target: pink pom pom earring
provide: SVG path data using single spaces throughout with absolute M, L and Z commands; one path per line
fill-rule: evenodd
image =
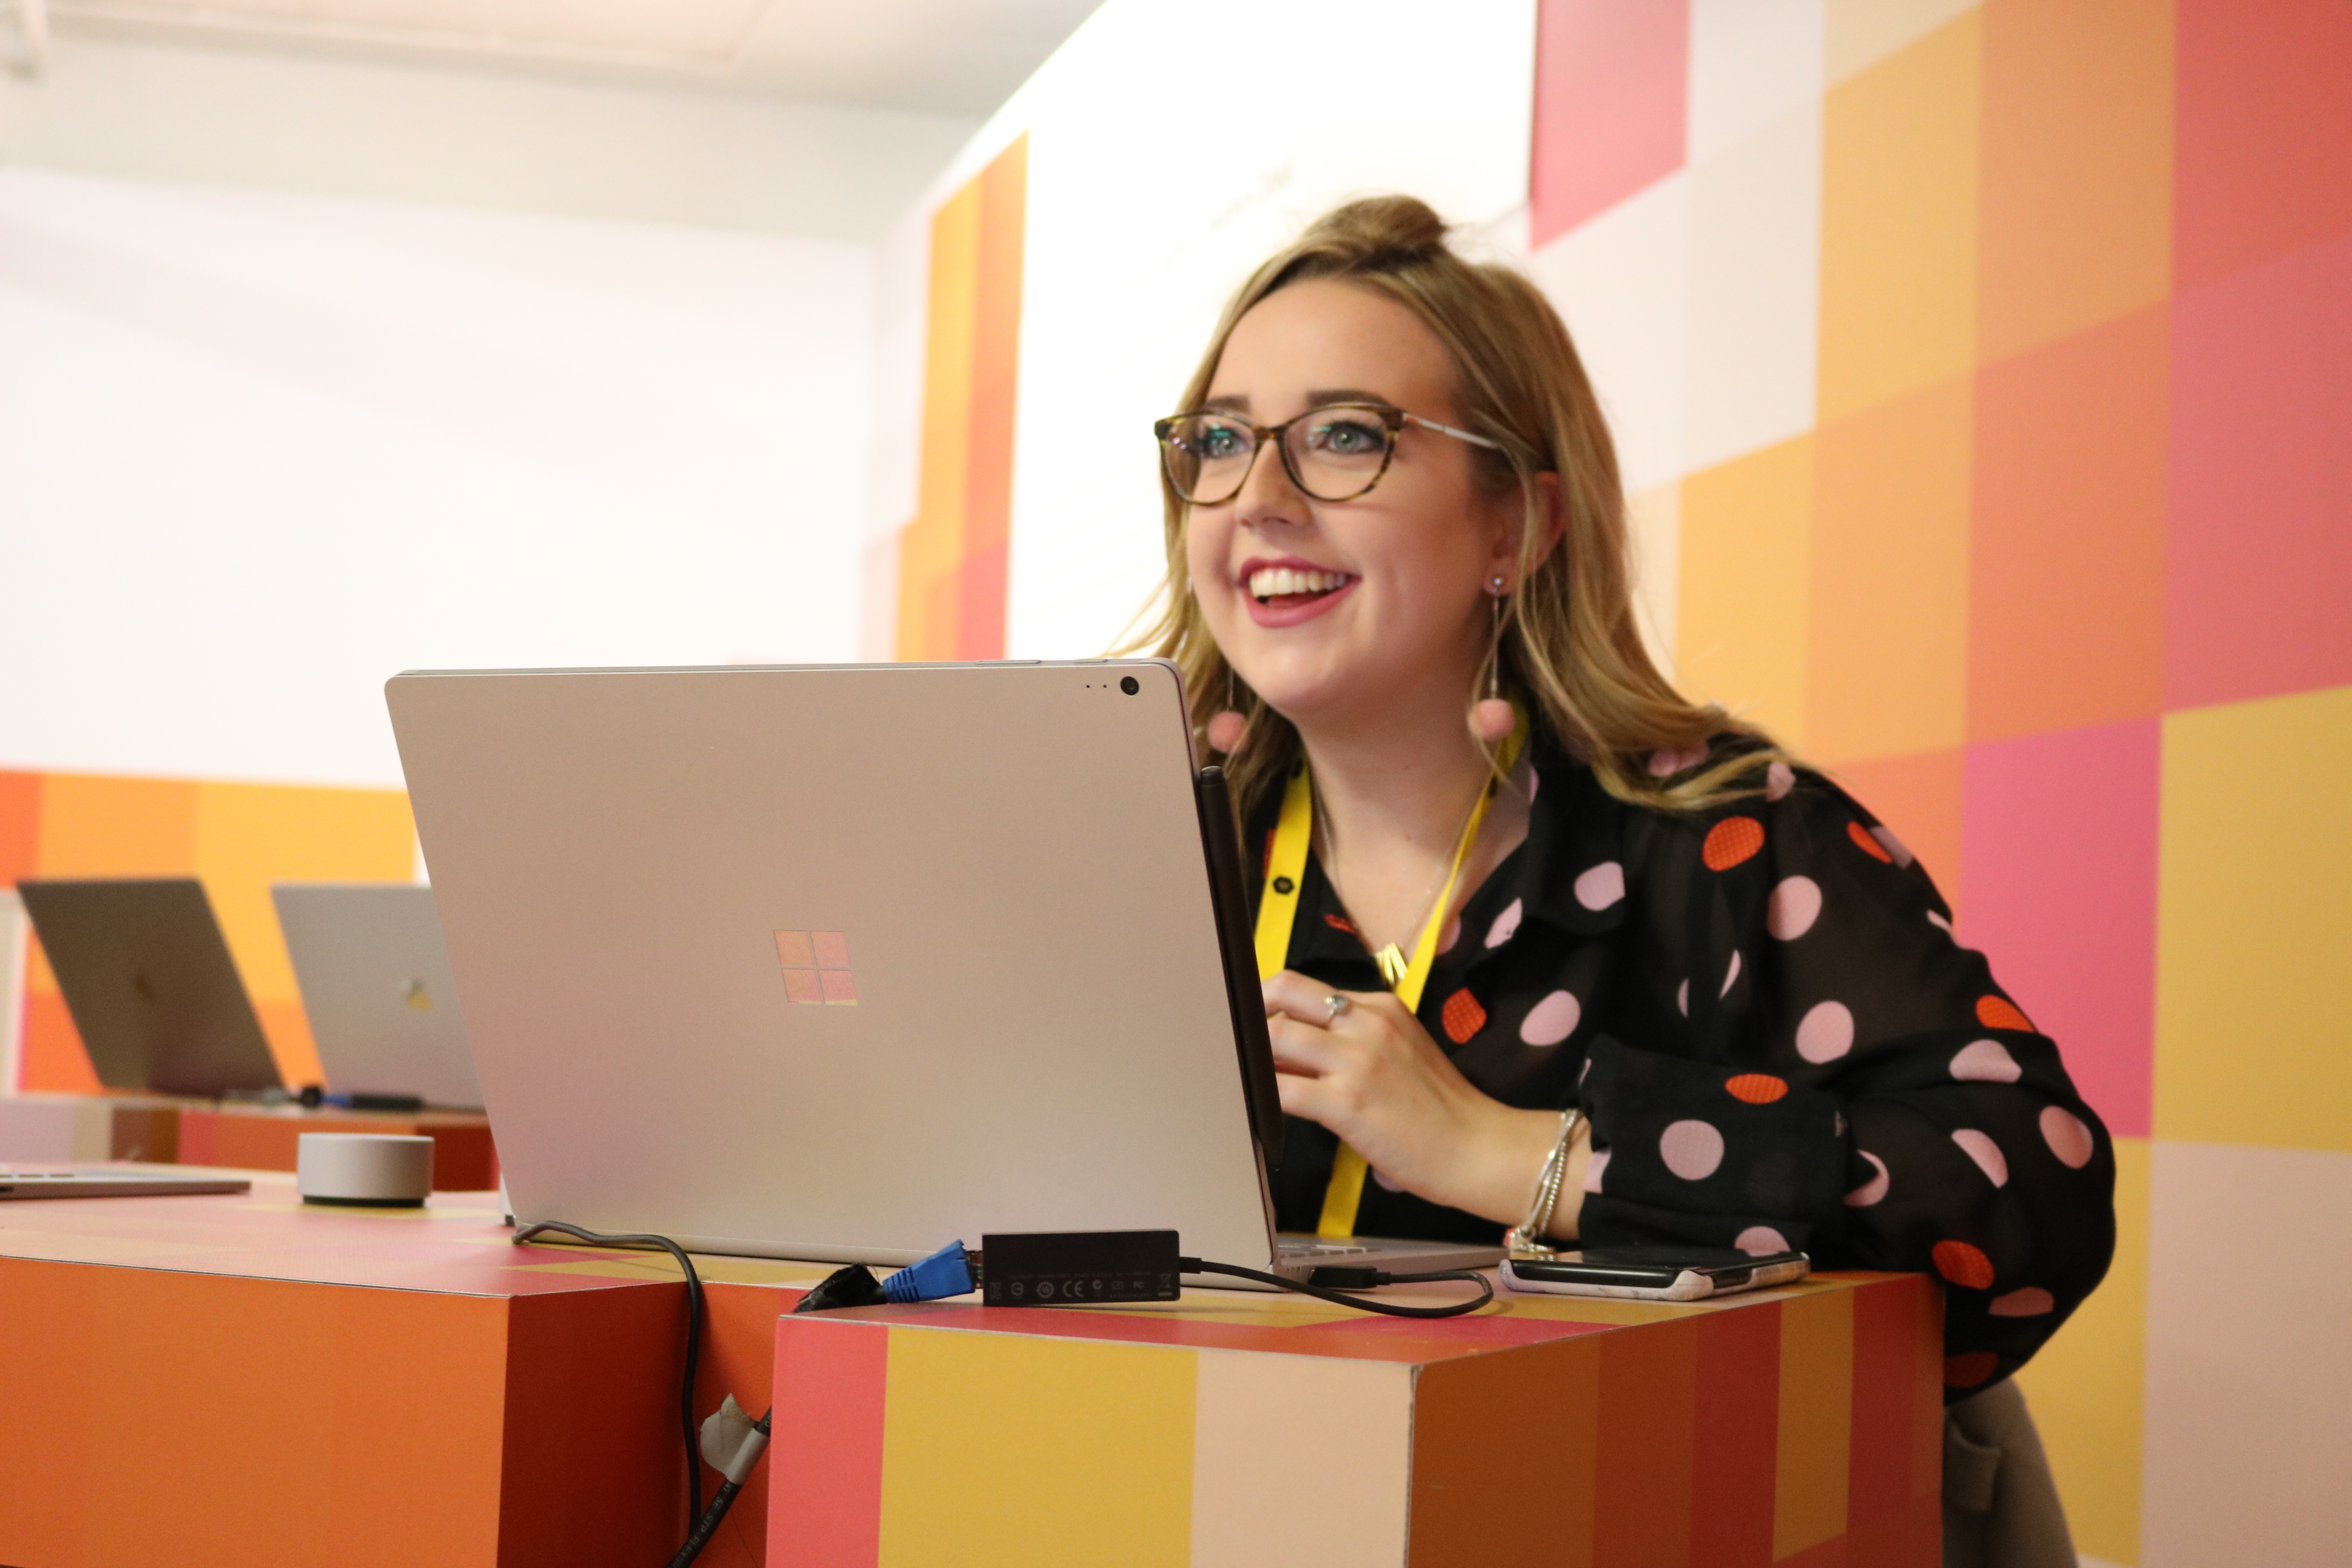
M 1488 665 L 1487 695 L 1473 706 L 1470 726 L 1477 738 L 1487 744 L 1497 744 L 1508 737 L 1516 727 L 1517 716 L 1511 703 L 1499 695 L 1500 644 L 1506 579 L 1499 574 L 1490 579 L 1489 588 L 1493 616 Z
M 1247 721 L 1235 706 L 1234 672 L 1228 666 L 1228 708 L 1213 714 L 1205 727 L 1206 742 L 1214 752 L 1228 755 L 1238 750 L 1246 735 Z

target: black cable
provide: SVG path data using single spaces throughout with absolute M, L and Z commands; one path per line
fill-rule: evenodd
M 670 1562 L 668 1568 L 690 1568 L 726 1516 L 742 1484 L 732 1479 L 723 1479 L 710 1504 L 692 1528 L 685 1542 Z M 764 1436 L 770 1430 L 772 1409 L 752 1425 Z
M 687 1521 L 689 1532 L 695 1530 L 704 1511 L 699 1487 L 700 1462 L 693 1408 L 704 1308 L 703 1289 L 698 1274 L 686 1251 L 672 1238 L 652 1234 L 603 1234 L 558 1221 L 540 1221 L 518 1226 L 511 1242 L 519 1246 L 541 1232 L 555 1231 L 593 1245 L 667 1251 L 682 1268 L 688 1296 L 685 1369 L 679 1401 L 688 1487 Z
M 1432 1319 L 1465 1316 L 1494 1300 L 1493 1286 L 1483 1274 L 1469 1269 L 1394 1274 L 1371 1268 L 1343 1266 L 1319 1266 L 1314 1272 L 1327 1283 L 1302 1282 L 1267 1272 L 1192 1258 L 1179 1258 L 1181 1272 L 1225 1275 L 1267 1284 L 1342 1306 L 1398 1317 Z M 1383 1302 L 1342 1293 L 1395 1284 L 1428 1282 L 1458 1279 L 1476 1284 L 1481 1293 L 1474 1300 L 1442 1306 L 1418 1307 Z

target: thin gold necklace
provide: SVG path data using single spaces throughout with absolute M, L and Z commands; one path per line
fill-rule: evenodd
M 1462 842 L 1492 781 L 1482 781 L 1455 833 L 1450 838 L 1451 855 L 1442 854 L 1436 871 L 1418 905 L 1417 914 L 1408 928 L 1418 935 L 1432 916 L 1431 906 L 1452 871 L 1466 859 L 1469 847 Z M 1336 850 L 1328 824 L 1328 817 L 1320 802 L 1319 786 L 1314 786 L 1315 824 L 1319 853 L 1328 879 L 1344 910 L 1349 904 L 1336 873 Z M 1412 963 L 1397 942 L 1391 941 L 1374 952 L 1374 961 L 1386 984 L 1392 990 L 1402 982 Z

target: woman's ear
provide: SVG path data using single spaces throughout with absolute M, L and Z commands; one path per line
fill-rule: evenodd
M 1534 507 L 1531 520 L 1518 488 L 1506 493 L 1496 502 L 1502 513 L 1492 542 L 1486 574 L 1489 578 L 1498 575 L 1516 585 L 1520 571 L 1519 549 L 1522 531 L 1531 522 L 1538 534 L 1528 564 L 1530 570 L 1545 561 L 1564 537 L 1566 519 L 1559 474 L 1546 470 L 1532 476 Z

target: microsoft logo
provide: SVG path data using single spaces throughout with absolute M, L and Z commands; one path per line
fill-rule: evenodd
M 845 934 L 839 931 L 776 931 L 772 932 L 789 1003 L 856 1005 L 856 994 L 848 959 Z

